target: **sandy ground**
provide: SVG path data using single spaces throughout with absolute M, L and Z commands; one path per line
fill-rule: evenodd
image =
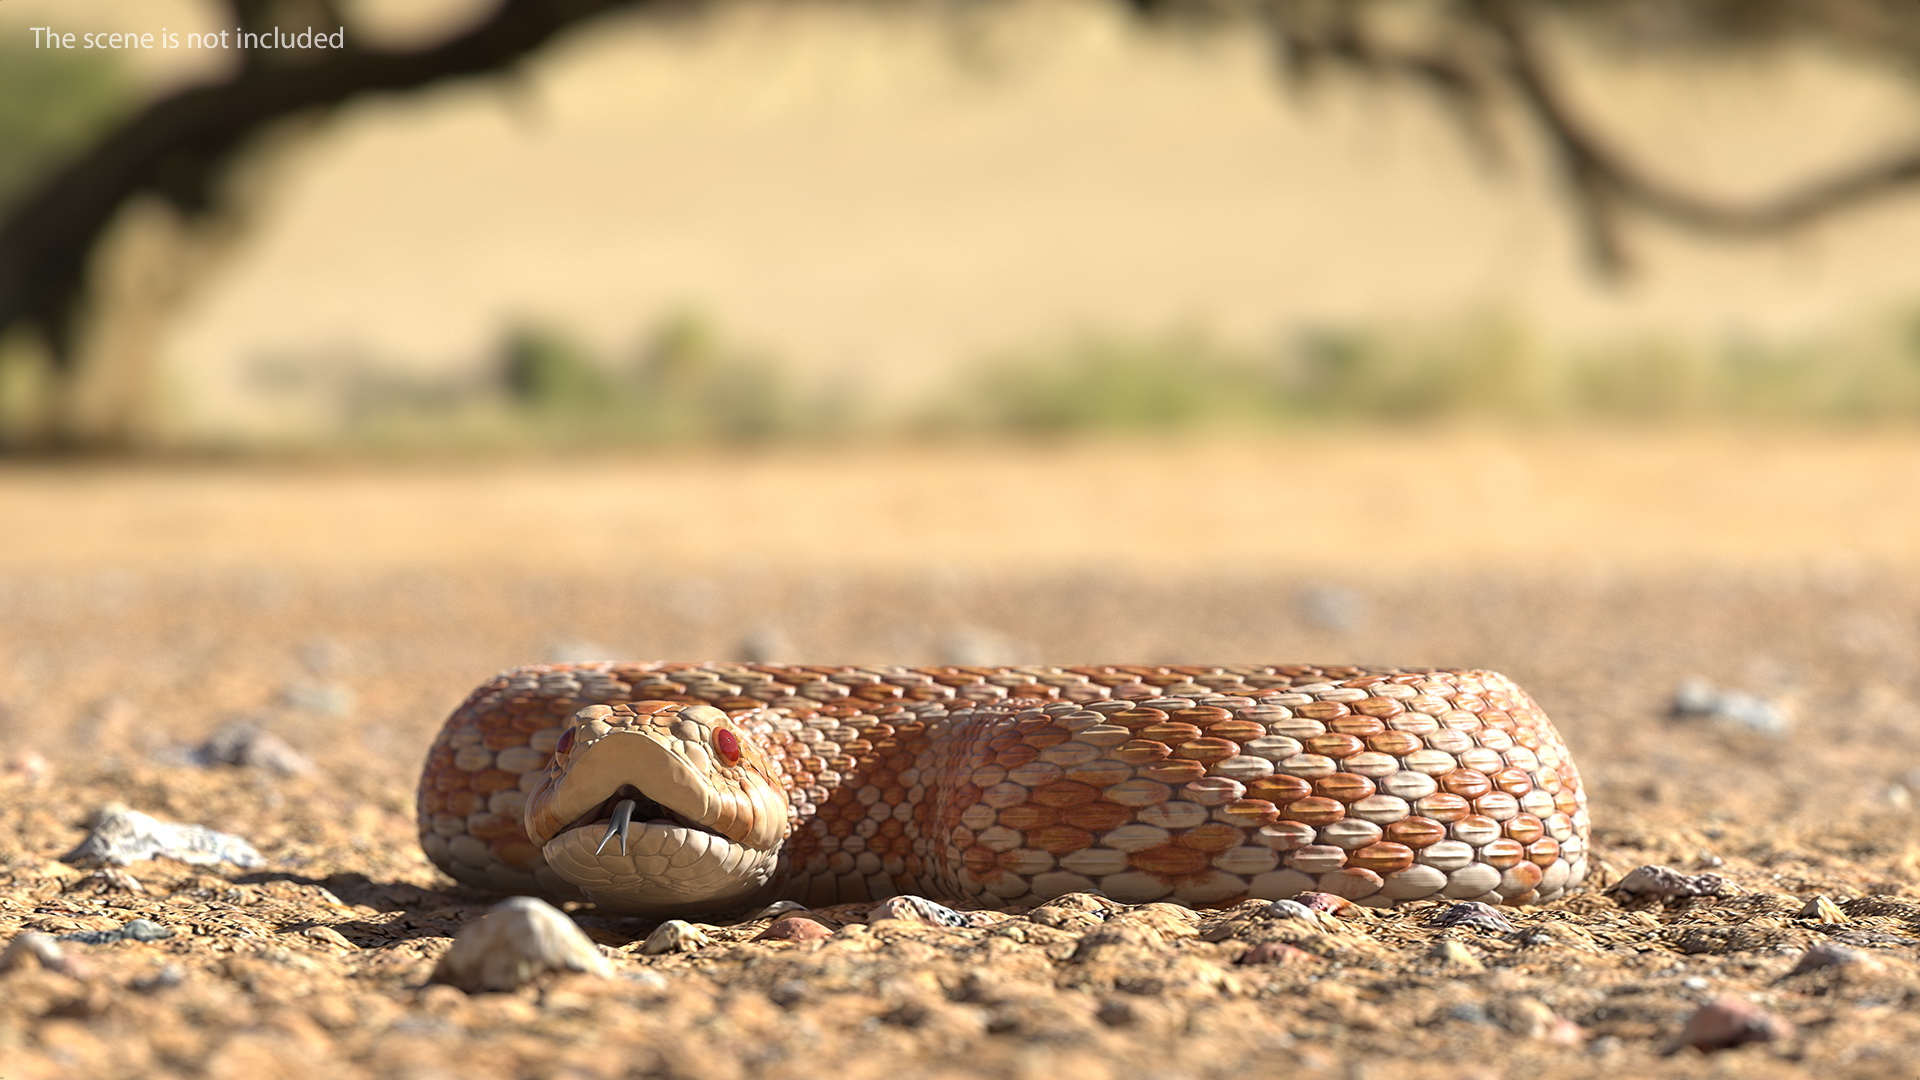
M 47 769 L 0 773 L 0 939 L 28 929 L 60 934 L 148 918 L 174 931 L 165 941 L 64 945 L 78 970 L 0 972 L 0 1070 L 9 1080 L 61 1076 L 763 1076 L 1228 1077 L 1258 1071 L 1317 1076 L 1907 1076 L 1920 984 L 1920 905 L 1912 801 L 1920 786 L 1920 569 L 1898 541 L 1913 530 L 1914 447 L 1878 440 L 1506 442 L 1353 440 L 1313 453 L 1289 444 L 1063 449 L 1055 453 L 573 462 L 503 468 L 10 469 L 0 480 L 0 766 L 40 753 Z M 1434 928 L 1431 906 L 1306 930 L 1271 920 L 1145 908 L 1106 918 L 1070 903 L 979 931 L 864 924 L 860 909 L 815 913 L 838 932 L 826 944 L 745 942 L 762 924 L 713 927 L 718 943 L 681 956 L 641 956 L 648 923 L 573 912 L 616 963 L 612 981 L 570 977 L 500 996 L 423 986 L 435 959 L 492 898 L 456 887 L 426 864 L 413 839 L 412 784 L 431 731 L 471 685 L 513 663 L 586 655 L 728 657 L 755 631 L 799 660 L 928 662 L 967 652 L 1046 661 L 1319 659 L 1490 666 L 1511 674 L 1560 722 L 1590 784 L 1604 881 L 1645 862 L 1725 874 L 1738 895 L 1632 911 L 1599 892 L 1515 915 L 1516 933 Z M 267 859 L 259 870 L 140 861 L 118 879 L 62 864 L 94 808 L 114 802 L 244 835 Z M 1755 1002 L 1796 1026 L 1794 1036 L 1723 1053 L 1662 1056 L 1700 1003 L 1725 995 Z M 280 735 L 319 764 L 309 776 L 183 764 L 179 750 L 238 720 Z M 1772 701 L 1793 721 L 1785 735 L 1668 713 L 1676 687 L 1690 676 Z M 1079 538 L 1094 503 L 1105 505 L 1126 557 L 1076 564 L 1052 529 Z M 1535 470 L 1509 504 L 1475 501 L 1475 468 L 1496 449 Z M 969 504 L 922 522 L 864 505 L 936 480 Z M 1867 960 L 1789 976 L 1807 946 L 1835 940 Z M 1263 941 L 1298 945 L 1275 963 L 1238 963 Z M 1801 917 L 1816 894 L 1841 910 Z M 829 521 L 844 545 L 809 538 Z
M 696 573 L 713 576 L 827 568 L 983 572 L 1096 567 L 1326 574 L 1364 579 L 1520 565 L 1594 570 L 1819 565 L 1842 576 L 1872 564 L 1911 566 L 1920 555 L 1920 440 L 1897 432 L 1795 436 L 1754 431 L 1663 435 L 1383 431 L 1362 428 L 1267 439 L 979 444 L 480 463 L 439 460 L 393 466 L 224 464 L 117 469 L 0 465 L 0 568 L 161 570 L 210 567 L 342 572 L 507 567 L 537 573 Z

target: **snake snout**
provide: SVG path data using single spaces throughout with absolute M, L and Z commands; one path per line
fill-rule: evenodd
M 580 713 L 526 801 L 526 833 L 541 849 L 550 867 L 605 907 L 651 914 L 703 909 L 753 892 L 771 876 L 786 823 L 783 801 L 771 815 L 757 812 L 766 801 L 745 795 L 753 776 L 743 774 L 740 740 L 719 710 L 693 707 L 675 715 L 629 714 L 602 705 Z

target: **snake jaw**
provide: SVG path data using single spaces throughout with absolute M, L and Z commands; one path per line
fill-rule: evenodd
M 764 753 L 736 733 L 726 745 L 734 754 L 712 752 L 712 735 L 731 724 L 724 713 L 707 706 L 672 706 L 675 712 L 644 713 L 654 703 L 643 703 L 632 710 L 595 706 L 582 710 L 527 799 L 524 822 L 528 836 L 541 847 L 551 867 L 604 906 L 652 914 L 702 909 L 748 895 L 770 877 L 788 826 L 788 808 L 767 776 Z

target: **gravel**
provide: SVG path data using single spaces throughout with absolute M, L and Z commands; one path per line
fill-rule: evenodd
M 948 592 L 914 576 L 757 577 L 751 601 L 722 578 L 700 622 L 648 601 L 668 587 L 645 576 L 175 575 L 129 577 L 0 578 L 0 696 L 8 705 L 0 772 L 0 956 L 0 1060 L 5 1077 L 395 1077 L 956 1078 L 1535 1077 L 1693 1077 L 1709 1066 L 1755 1077 L 1906 1076 L 1920 1024 L 1920 888 L 1914 881 L 1914 814 L 1878 795 L 1920 763 L 1920 666 L 1901 651 L 1862 652 L 1835 628 L 1856 623 L 1920 630 L 1920 579 L 1887 572 L 1841 594 L 1810 573 L 1448 576 L 1366 582 L 1366 620 L 1330 629 L 1299 620 L 1295 600 L 1311 579 L 1031 575 Z M 813 660 L 931 658 L 890 653 L 888 642 L 937 642 L 941 625 L 999 626 L 1049 659 L 1286 659 L 1487 665 L 1510 673 L 1558 719 L 1593 790 L 1599 880 L 1565 904 L 1500 911 L 1510 930 L 1437 901 L 1377 912 L 1261 902 L 1204 912 L 1075 896 L 1001 918 L 951 918 L 909 902 L 841 907 L 688 920 L 673 931 L 573 904 L 555 912 L 605 966 L 517 965 L 509 989 L 465 991 L 431 976 L 501 899 L 453 884 L 425 862 L 413 834 L 413 779 L 433 728 L 470 685 L 570 634 L 638 656 L 727 656 L 747 626 L 785 625 Z M 154 755 L 275 704 L 317 636 L 353 644 L 327 678 L 353 691 L 353 711 L 286 713 L 279 722 L 313 769 L 207 768 Z M 259 859 L 193 864 L 154 848 L 94 870 L 60 861 L 87 841 L 89 813 L 113 802 L 156 821 L 239 837 Z M 1791 676 L 1798 724 L 1778 734 L 1668 720 L 1672 688 L 1691 675 L 1736 684 L 1760 663 Z M 1667 867 L 1683 883 L 1711 873 L 1725 887 L 1608 893 L 1639 866 Z

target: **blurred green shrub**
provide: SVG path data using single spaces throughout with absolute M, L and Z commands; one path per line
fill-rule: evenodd
M 760 442 L 782 437 L 824 433 L 830 425 L 830 414 L 817 399 L 809 401 L 781 366 L 766 358 L 732 349 L 709 320 L 688 311 L 668 317 L 640 350 L 635 363 L 629 392 L 637 395 L 647 424 L 660 438 Z
M 375 449 L 484 448 L 506 449 L 699 443 L 751 444 L 784 439 L 831 437 L 851 429 L 858 399 L 831 386 L 803 388 L 777 363 L 733 346 L 709 321 L 691 312 L 667 317 L 625 363 L 616 362 L 551 323 L 524 322 L 507 331 L 489 378 L 476 383 L 393 377 L 376 364 L 358 364 L 323 391 L 345 400 L 340 431 L 348 443 Z M 316 385 L 313 380 L 274 371 L 274 378 L 298 393 Z
M 520 408 L 540 412 L 599 411 L 614 407 L 614 382 L 584 347 L 556 329 L 540 325 L 523 325 L 510 331 L 504 346 L 501 367 L 501 382 L 510 399 Z
M 623 362 L 609 358 L 552 325 L 527 323 L 508 331 L 488 378 L 438 381 L 399 374 L 394 364 L 331 365 L 331 392 L 344 400 L 333 437 L 366 449 L 518 449 L 794 442 L 847 438 L 1022 436 L 1470 423 L 1516 426 L 1742 424 L 1819 426 L 1920 424 L 1920 312 L 1864 323 L 1832 337 L 1802 340 L 1734 340 L 1713 348 L 1647 336 L 1576 348 L 1552 348 L 1513 319 L 1482 313 L 1432 325 L 1305 327 L 1268 349 L 1235 348 L 1193 331 L 1131 336 L 1081 335 L 965 366 L 923 398 L 877 405 L 850 383 L 809 382 L 767 357 L 734 346 L 711 321 L 689 312 L 668 317 Z M 294 381 L 310 397 L 320 383 Z
M 993 431 L 1045 434 L 1082 431 L 1441 422 L 1656 424 L 1753 422 L 1785 424 L 1904 423 L 1920 421 L 1920 313 L 1894 327 L 1865 327 L 1826 341 L 1756 343 L 1736 340 L 1712 349 L 1648 337 L 1577 349 L 1550 349 L 1512 320 L 1479 314 L 1442 326 L 1390 328 L 1356 326 L 1303 328 L 1271 351 L 1229 350 L 1189 333 L 1135 340 L 1085 339 L 992 361 L 964 373 L 920 426 L 932 432 Z
M 0 451 L 12 451 L 34 446 L 44 439 L 55 399 L 52 361 L 39 337 L 21 330 L 0 335 Z
M 961 373 L 955 386 L 926 409 L 919 426 L 930 432 L 992 431 L 1037 433 L 1186 427 L 1228 419 L 1247 420 L 1271 408 L 1272 388 L 1260 372 L 1195 334 L 1180 334 L 1159 338 L 1086 337 L 1054 349 L 1040 349 L 998 358 Z
M 17 32 L 0 43 L 0 207 L 8 202 L 69 153 L 77 151 L 133 106 L 136 92 L 132 81 L 114 53 L 102 51 L 36 49 L 21 43 Z

